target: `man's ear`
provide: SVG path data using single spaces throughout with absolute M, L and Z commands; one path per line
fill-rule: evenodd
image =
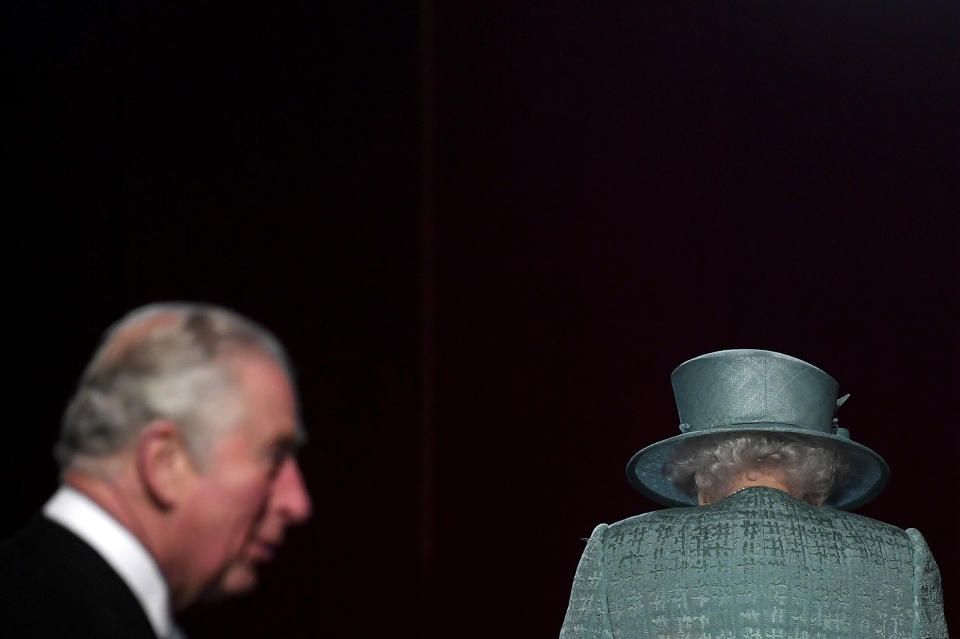
M 137 473 L 146 494 L 157 506 L 165 510 L 173 507 L 183 495 L 195 470 L 192 465 L 186 445 L 175 423 L 167 419 L 157 419 L 147 424 L 139 434 L 136 449 L 136 461 Z

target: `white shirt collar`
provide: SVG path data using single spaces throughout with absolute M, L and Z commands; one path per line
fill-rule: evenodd
M 46 517 L 72 531 L 93 548 L 117 573 L 129 587 L 141 605 L 156 635 L 161 638 L 171 638 L 179 636 L 180 632 L 173 622 L 170 609 L 168 588 L 156 562 L 135 536 L 92 500 L 76 490 L 62 485 L 44 506 L 43 513 Z

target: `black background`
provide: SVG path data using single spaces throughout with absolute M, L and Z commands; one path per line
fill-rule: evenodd
M 11 3 L 4 7 L 6 246 L 9 397 L 2 475 L 8 494 L 1 533 L 9 532 L 39 507 L 57 484 L 51 449 L 64 403 L 105 325 L 136 305 L 159 299 L 207 299 L 242 311 L 277 331 L 293 354 L 311 441 L 301 458 L 316 508 L 248 597 L 188 613 L 182 621 L 190 636 L 553 636 L 559 629 L 579 553 L 592 527 L 656 507 L 629 489 L 622 468 L 635 449 L 678 432 L 668 373 L 683 360 L 715 349 L 743 347 L 777 349 L 824 367 L 853 396 L 838 415 L 853 437 L 883 454 L 894 472 L 886 492 L 859 512 L 925 533 L 942 570 L 949 625 L 958 628 L 956 357 L 960 118 L 960 8 L 951 2 L 717 2 L 201 3 L 124 1 Z

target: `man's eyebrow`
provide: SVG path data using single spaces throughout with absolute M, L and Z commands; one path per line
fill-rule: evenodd
M 303 429 L 297 429 L 296 434 L 286 435 L 277 439 L 271 444 L 271 448 L 279 452 L 284 452 L 293 454 L 299 451 L 307 442 L 307 436 Z
M 294 434 L 293 443 L 296 449 L 298 450 L 303 447 L 308 443 L 308 435 L 304 427 L 299 423 Z

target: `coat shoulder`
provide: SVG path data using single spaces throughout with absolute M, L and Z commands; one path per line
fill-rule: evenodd
M 155 635 L 141 606 L 128 586 L 100 555 L 73 533 L 41 516 L 37 516 L 14 536 L 0 544 L 0 619 L 4 619 L 4 629 L 16 632 L 11 636 L 34 637 L 70 636 L 75 639 L 118 639 L 122 638 L 153 639 Z

